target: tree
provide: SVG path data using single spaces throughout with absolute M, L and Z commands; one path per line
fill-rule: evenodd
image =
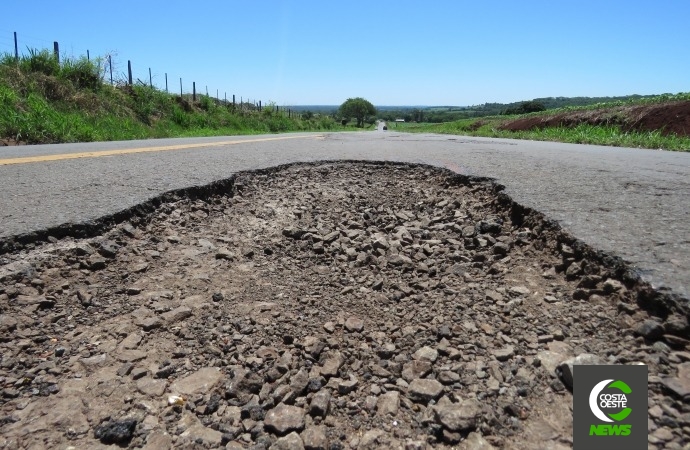
M 520 105 L 515 107 L 506 109 L 507 110 L 503 113 L 507 115 L 518 114 L 524 114 L 534 112 L 538 112 L 546 110 L 546 108 L 541 102 L 533 101 L 522 102 Z
M 357 127 L 362 127 L 366 118 L 376 114 L 376 109 L 370 102 L 360 97 L 355 98 L 349 98 L 339 107 L 339 112 L 341 116 L 349 118 L 357 118 Z

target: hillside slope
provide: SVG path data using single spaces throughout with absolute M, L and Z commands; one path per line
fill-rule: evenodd
M 574 108 L 564 108 L 520 115 L 507 116 L 503 115 L 460 120 L 438 124 L 422 123 L 393 124 L 396 131 L 427 132 L 548 141 L 671 150 L 690 151 L 690 94 L 677 94 L 625 101 L 600 104 Z
M 114 86 L 104 82 L 102 69 L 97 62 L 86 59 L 65 59 L 58 63 L 50 51 L 33 51 L 17 61 L 10 55 L 0 56 L 0 145 L 121 140 L 171 137 L 249 134 L 332 129 L 341 129 L 340 125 L 329 117 L 317 115 L 303 120 L 301 115 L 270 105 L 259 106 L 249 103 L 232 103 L 202 95 L 193 100 L 192 95 L 171 95 L 148 85 L 119 83 Z
M 499 128 L 503 130 L 514 131 L 522 131 L 552 127 L 567 127 L 572 128 L 582 124 L 598 126 L 602 125 L 607 126 L 613 125 L 620 126 L 623 131 L 658 131 L 665 135 L 690 136 L 690 100 L 684 101 L 673 101 L 656 104 L 641 104 L 590 110 L 575 110 L 546 115 L 538 115 L 505 121 Z

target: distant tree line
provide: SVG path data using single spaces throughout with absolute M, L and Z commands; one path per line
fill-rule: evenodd
M 600 103 L 619 101 L 625 101 L 653 96 L 630 95 L 632 96 L 608 97 L 559 97 L 537 98 L 532 100 L 505 104 L 501 103 L 488 103 L 477 105 L 460 107 L 456 106 L 441 106 L 421 108 L 417 107 L 387 107 L 381 106 L 377 108 L 379 112 L 377 118 L 389 121 L 397 119 L 403 119 L 407 122 L 413 121 L 434 123 L 449 122 L 464 119 L 509 114 L 519 114 L 566 107 L 583 106 Z
M 407 122 L 423 122 L 434 123 L 449 122 L 464 119 L 509 114 L 517 114 L 568 107 L 586 106 L 592 104 L 631 100 L 655 96 L 629 95 L 631 96 L 607 97 L 555 97 L 537 98 L 533 100 L 509 103 L 486 103 L 481 105 L 463 106 L 438 106 L 428 107 L 412 106 L 408 107 L 392 106 L 378 106 L 376 116 L 367 116 L 365 122 L 369 123 L 376 119 L 391 121 L 398 119 L 403 119 Z M 338 106 L 328 105 L 304 105 L 302 106 L 291 106 L 293 111 L 332 116 L 335 120 L 341 120 L 344 116 Z
M 521 114 L 544 111 L 547 109 L 544 104 L 535 100 L 531 101 L 523 102 L 517 106 L 507 108 L 502 114 L 506 115 Z

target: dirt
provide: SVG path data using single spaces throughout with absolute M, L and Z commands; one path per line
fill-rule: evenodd
M 686 137 L 690 136 L 690 101 L 681 101 L 650 105 L 623 106 L 612 108 L 593 110 L 572 111 L 549 116 L 540 116 L 523 118 L 504 122 L 498 129 L 513 131 L 522 131 L 552 127 L 575 127 L 581 124 L 598 125 L 614 125 L 619 126 L 625 131 L 659 131 L 665 135 L 676 135 Z
M 690 443 L 690 359 L 687 315 L 658 300 L 629 275 L 622 263 L 579 243 L 537 212 L 519 207 L 489 181 L 458 176 L 444 170 L 408 165 L 353 163 L 317 163 L 239 174 L 218 193 L 166 201 L 145 214 L 128 217 L 96 236 L 81 239 L 65 236 L 4 254 L 0 260 L 0 448 L 253 448 L 364 449 L 368 448 L 563 449 L 572 447 L 572 388 L 561 372 L 565 360 L 584 354 L 603 364 L 647 364 L 649 373 L 649 448 L 682 448 Z
M 0 147 L 4 146 L 8 146 L 25 145 L 25 143 L 11 138 L 0 138 Z
M 187 99 L 181 96 L 175 96 L 174 98 L 178 105 L 182 107 L 185 112 L 192 112 L 194 108 L 192 102 L 191 102 Z
M 477 130 L 486 124 L 486 122 L 482 120 L 478 120 L 469 125 L 468 129 L 471 131 L 475 131 Z

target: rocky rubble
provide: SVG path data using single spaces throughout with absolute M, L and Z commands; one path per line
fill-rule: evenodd
M 334 163 L 305 165 L 238 175 L 229 192 L 200 199 L 183 199 L 161 205 L 153 215 L 121 223 L 99 237 L 77 240 L 67 238 L 2 256 L 0 274 L 0 448 L 140 448 L 365 449 L 369 448 L 560 449 L 572 447 L 572 363 L 647 364 L 649 369 L 649 448 L 690 448 L 690 359 L 687 316 L 671 312 L 660 318 L 638 307 L 633 287 L 602 263 L 587 258 L 537 215 L 528 220 L 506 207 L 489 182 L 455 177 L 444 171 L 415 166 Z

